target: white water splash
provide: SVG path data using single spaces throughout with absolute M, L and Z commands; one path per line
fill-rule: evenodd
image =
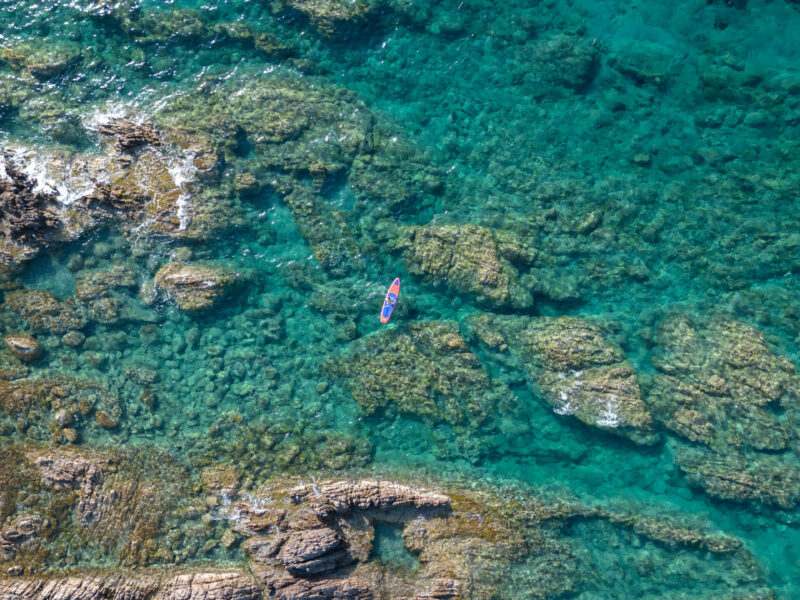
M 85 129 L 90 132 L 97 132 L 100 127 L 114 120 L 123 118 L 137 124 L 141 124 L 146 121 L 146 117 L 136 111 L 133 107 L 120 102 L 110 102 L 102 107 L 97 107 L 82 118 L 82 124 Z
M 554 413 L 561 415 L 571 415 L 575 413 L 577 409 L 571 402 L 572 398 L 577 392 L 583 388 L 583 382 L 580 377 L 584 371 L 572 371 L 568 374 L 558 373 L 559 379 L 566 379 L 568 376 L 572 378 L 571 382 L 560 391 L 558 400 L 560 401 L 554 407 Z
M 167 162 L 167 169 L 177 188 L 182 192 L 176 201 L 177 213 L 179 221 L 179 230 L 182 231 L 186 229 L 191 221 L 191 194 L 187 188 L 187 184 L 191 183 L 195 180 L 198 170 L 194 163 L 196 156 L 190 151 L 184 151 L 182 156 L 171 157 Z
M 607 398 L 604 414 L 596 423 L 599 426 L 617 428 L 621 421 L 618 412 L 618 404 L 616 395 L 612 394 Z
M 105 157 L 82 158 L 68 159 L 64 157 L 43 154 L 31 149 L 20 147 L 11 147 L 6 159 L 17 169 L 28 177 L 34 184 L 33 192 L 53 195 L 59 203 L 68 206 L 93 192 L 98 183 L 107 183 L 109 179 L 109 163 Z

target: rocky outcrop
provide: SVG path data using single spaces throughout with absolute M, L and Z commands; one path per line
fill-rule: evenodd
M 24 548 L 32 546 L 35 542 L 40 530 L 50 526 L 39 516 L 34 514 L 32 515 L 21 515 L 17 517 L 6 527 L 0 530 L 0 559 L 8 560 L 13 557 L 18 548 Z
M 26 362 L 30 362 L 35 360 L 40 357 L 43 351 L 42 347 L 32 336 L 25 334 L 8 334 L 3 337 L 6 345 L 11 353 L 18 358 Z
M 16 265 L 34 257 L 56 229 L 57 222 L 51 211 L 55 202 L 52 196 L 42 191 L 37 191 L 35 184 L 9 158 L 14 155 L 6 151 L 0 159 L 0 263 L 6 265 Z
M 475 337 L 496 354 L 498 358 L 524 370 L 533 384 L 557 414 L 573 416 L 585 424 L 625 437 L 639 444 L 651 444 L 657 440 L 652 419 L 643 400 L 636 373 L 627 361 L 621 349 L 606 339 L 600 328 L 588 322 L 570 317 L 550 318 L 504 317 L 482 314 L 469 318 L 469 325 Z
M 41 472 L 41 481 L 44 486 L 51 487 L 56 490 L 77 490 L 81 496 L 77 508 L 80 524 L 85 526 L 98 521 L 103 515 L 108 498 L 104 497 L 101 490 L 104 479 L 100 464 L 74 456 L 66 455 L 59 456 L 48 456 L 36 458 L 34 462 Z
M 5 600 L 99 600 L 108 598 L 130 600 L 260 600 L 264 597 L 251 576 L 239 571 L 191 572 L 170 577 L 164 577 L 155 573 L 129 576 L 112 572 L 104 575 L 82 577 L 74 576 L 64 578 L 0 580 L 0 590 Z
M 360 480 L 362 481 L 335 481 L 317 485 L 303 485 L 291 490 L 292 498 L 299 502 L 304 502 L 321 518 L 326 519 L 336 515 L 347 515 L 355 511 L 380 511 L 384 517 L 406 517 L 410 513 L 424 512 L 428 514 L 445 511 L 450 508 L 450 501 L 447 495 L 417 490 L 408 486 L 384 481 Z
M 696 325 L 687 315 L 676 315 L 662 322 L 658 335 L 659 351 L 652 360 L 658 371 L 648 400 L 654 417 L 682 442 L 675 453 L 675 460 L 691 482 L 702 487 L 711 495 L 725 499 L 771 503 L 789 509 L 800 500 L 800 472 L 792 458 L 800 446 L 796 432 L 800 417 L 800 381 L 791 363 L 771 350 L 760 332 L 742 323 L 723 318 L 713 319 L 702 326 Z
M 354 27 L 366 23 L 366 19 L 375 7 L 374 3 L 366 0 L 359 0 L 344 2 L 340 0 L 285 0 L 288 5 L 305 14 L 316 28 L 327 37 L 339 37 L 345 32 L 351 32 Z
M 403 249 L 406 266 L 410 272 L 434 283 L 444 282 L 459 292 L 474 295 L 480 303 L 495 307 L 526 308 L 534 304 L 530 292 L 521 285 L 519 273 L 512 263 L 531 264 L 535 255 L 535 250 L 527 246 L 516 236 L 508 232 L 496 231 L 474 225 L 411 227 L 401 232 L 401 240 L 398 244 Z
M 147 144 L 156 147 L 161 146 L 162 142 L 158 132 L 152 124 L 146 123 L 139 123 L 124 119 L 111 119 L 106 122 L 102 123 L 98 126 L 98 131 L 102 134 L 111 138 L 119 151 L 123 152 L 133 150 Z
M 642 512 L 641 508 L 589 506 L 561 497 L 545 501 L 532 492 L 505 487 L 502 493 L 481 486 L 434 482 L 427 488 L 417 483 L 371 479 L 267 479 L 243 492 L 231 485 L 231 475 L 221 464 L 210 469 L 200 490 L 187 470 L 175 467 L 166 454 L 107 451 L 101 454 L 60 451 L 0 449 L 0 574 L 0 597 L 23 600 L 124 598 L 128 600 L 228 599 L 363 600 L 386 597 L 414 600 L 507 597 L 522 586 L 535 598 L 615 588 L 626 567 L 594 562 L 597 552 L 629 556 L 654 568 L 637 572 L 643 584 L 650 586 L 667 583 L 687 592 L 700 577 L 721 597 L 733 590 L 752 594 L 764 589 L 759 567 L 740 540 L 682 517 Z M 63 557 L 73 556 L 76 539 L 92 548 L 96 556 L 139 566 L 162 565 L 162 569 L 73 570 L 48 572 Z M 233 563 L 226 570 L 208 569 L 183 570 L 173 566 L 179 557 L 185 559 L 200 546 L 227 548 L 240 539 L 247 565 L 238 554 L 228 554 Z M 399 567 L 381 553 L 380 537 L 391 528 L 404 551 L 414 554 L 414 568 Z M 14 511 L 23 504 L 36 505 L 36 511 Z
M 169 263 L 157 271 L 154 280 L 155 285 L 167 293 L 178 305 L 183 310 L 189 312 L 203 311 L 213 306 L 237 283 L 241 281 L 241 277 L 238 273 L 216 266 L 205 264 L 193 264 Z

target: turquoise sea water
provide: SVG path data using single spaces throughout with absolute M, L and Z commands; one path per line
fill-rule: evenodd
M 229 0 L 219 2 L 0 2 L 3 47 L 41 50 L 59 68 L 43 74 L 7 53 L 0 66 L 0 140 L 4 146 L 100 156 L 105 147 L 87 123 L 97 116 L 129 111 L 165 122 L 204 97 L 235 96 L 254 82 L 288 81 L 341 102 L 332 113 L 344 123 L 373 122 L 394 168 L 377 175 L 379 192 L 364 191 L 351 164 L 331 149 L 337 118 L 324 138 L 304 141 L 290 165 L 310 157 L 346 166 L 327 172 L 322 185 L 312 187 L 309 172 L 278 165 L 257 135 L 283 119 L 316 117 L 291 115 L 293 99 L 238 107 L 239 114 L 211 118 L 212 108 L 190 117 L 200 121 L 208 114 L 211 134 L 236 138 L 217 181 L 197 180 L 193 195 L 217 189 L 232 200 L 224 219 L 207 235 L 188 240 L 107 223 L 75 241 L 50 243 L 18 276 L 23 288 L 47 290 L 64 303 L 75 295 L 79 282 L 94 272 L 125 264 L 134 282 L 113 289 L 122 317 L 90 316 L 77 349 L 60 342 L 61 333 L 37 333 L 46 353 L 31 369 L 98 380 L 118 394 L 119 427 L 84 429 L 80 443 L 87 445 L 156 445 L 195 470 L 214 461 L 232 461 L 256 479 L 282 472 L 366 469 L 548 487 L 602 502 L 633 503 L 645 511 L 688 513 L 742 538 L 781 597 L 800 597 L 800 514 L 795 507 L 714 498 L 689 481 L 675 463 L 675 443 L 663 430 L 662 440 L 645 448 L 553 412 L 521 370 L 508 366 L 470 337 L 468 318 L 488 306 L 442 279 L 423 278 L 391 242 L 402 234 L 386 225 L 477 225 L 511 231 L 536 250 L 536 260 L 518 268 L 534 302 L 487 307 L 497 313 L 549 317 L 568 315 L 600 322 L 637 371 L 645 399 L 653 388 L 654 360 L 665 352 L 658 330 L 667 315 L 690 314 L 699 324 L 718 316 L 732 317 L 763 332 L 770 350 L 800 367 L 800 6 L 786 0 L 652 2 L 642 0 L 500 2 L 381 3 L 363 21 L 337 25 L 333 33 L 290 4 Z M 401 335 L 417 322 L 453 321 L 488 374 L 517 399 L 516 412 L 491 433 L 380 406 L 375 412 L 355 402 L 350 378 L 331 366 L 377 336 Z M 237 271 L 245 281 L 212 310 L 190 315 L 160 295 L 153 303 L 142 290 L 164 263 L 188 255 Z M 272 178 L 280 169 L 313 188 L 323 216 L 304 224 Z M 395 277 L 402 277 L 402 295 L 391 324 L 381 329 L 378 314 L 385 290 Z M 50 440 L 47 426 L 17 427 L 4 415 L 0 441 Z M 4 305 L 0 327 L 5 331 L 37 331 L 15 309 Z M 385 560 L 407 563 L 387 525 Z M 236 174 L 254 173 L 259 184 L 247 193 L 232 189 Z M 251 27 L 250 37 L 226 35 L 222 23 Z M 319 232 L 336 260 L 318 261 Z M 635 576 L 620 589 L 597 592 L 636 595 Z M 791 448 L 781 458 L 800 469 L 800 457 Z M 257 46 L 253 32 L 267 35 L 271 47 Z

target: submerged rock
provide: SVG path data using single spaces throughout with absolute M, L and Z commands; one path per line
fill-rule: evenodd
M 790 460 L 785 460 L 800 448 L 796 431 L 800 420 L 800 381 L 792 364 L 769 349 L 762 333 L 742 323 L 724 318 L 713 319 L 700 327 L 684 315 L 667 318 L 661 325 L 657 338 L 659 350 L 653 360 L 658 373 L 648 400 L 654 417 L 675 435 L 696 447 L 687 446 L 675 454 L 676 462 L 692 482 L 705 488 L 708 493 L 725 499 L 770 502 L 788 509 L 800 500 L 800 469 Z
M 621 349 L 606 339 L 600 328 L 585 321 L 570 317 L 548 318 L 509 317 L 481 314 L 468 319 L 475 337 L 501 356 L 511 353 L 513 365 L 523 369 L 548 403 L 557 414 L 573 416 L 584 423 L 627 438 L 639 444 L 652 444 L 658 439 L 651 417 L 643 400 L 636 373 L 627 361 Z
M 387 330 L 352 343 L 348 353 L 341 359 L 327 363 L 329 372 L 345 377 L 343 384 L 368 415 L 381 410 L 389 414 L 402 413 L 413 415 L 427 422 L 466 426 L 475 429 L 484 425 L 491 417 L 513 408 L 515 400 L 508 388 L 490 378 L 477 358 L 470 351 L 454 323 L 446 322 L 424 322 L 410 324 L 407 331 Z
M 242 279 L 239 273 L 220 267 L 208 264 L 193 263 L 189 264 L 169 263 L 157 271 L 154 279 L 155 285 L 166 292 L 184 311 L 191 312 L 202 311 L 212 307 Z
M 6 381 L 0 380 L 0 408 L 16 420 L 18 429 L 29 439 L 44 441 L 50 439 L 58 442 L 57 431 L 53 431 L 51 416 L 55 411 L 62 426 L 70 424 L 76 431 L 91 426 L 90 415 L 95 411 L 102 411 L 118 421 L 122 414 L 119 398 L 100 382 L 49 372 L 33 377 L 24 377 Z
M 528 308 L 534 303 L 530 292 L 521 285 L 519 273 L 512 263 L 530 264 L 536 252 L 515 235 L 474 225 L 411 227 L 402 232 L 402 239 L 398 244 L 403 248 L 406 265 L 409 271 L 433 282 L 445 282 L 459 292 L 476 295 L 479 302 L 496 307 Z
M 5 297 L 5 305 L 20 314 L 35 330 L 56 333 L 64 333 L 70 330 L 77 330 L 83 328 L 86 324 L 86 320 L 78 311 L 73 298 L 60 302 L 49 292 L 42 290 L 35 290 L 19 289 L 7 293 Z
M 32 336 L 24 334 L 7 334 L 4 338 L 5 343 L 12 354 L 21 360 L 28 362 L 33 361 L 40 357 L 43 351 L 41 346 Z
M 19 42 L 5 46 L 0 49 L 0 59 L 6 63 L 15 70 L 20 71 L 39 79 L 44 80 L 60 74 L 66 70 L 70 63 L 80 56 L 80 48 L 77 43 L 64 41 L 48 42 L 40 40 L 26 42 Z
M 363 0 L 285 0 L 286 4 L 305 14 L 320 32 L 329 37 L 339 37 L 344 29 L 351 30 L 354 26 L 364 24 L 372 11 L 375 7 L 373 2 Z

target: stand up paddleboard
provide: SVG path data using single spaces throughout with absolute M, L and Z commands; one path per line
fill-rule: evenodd
M 400 288 L 400 279 L 396 278 L 390 287 L 386 295 L 381 312 L 380 319 L 382 324 L 386 324 L 389 320 L 391 316 L 399 296 Z

